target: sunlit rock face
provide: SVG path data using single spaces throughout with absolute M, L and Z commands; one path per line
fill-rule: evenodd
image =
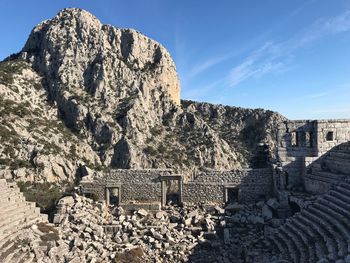
M 250 161 L 255 152 L 257 144 L 262 141 L 275 145 L 275 135 L 278 123 L 285 118 L 276 113 L 259 109 L 254 110 L 188 101 L 180 101 L 180 86 L 174 62 L 163 46 L 132 29 L 122 29 L 103 24 L 91 14 L 82 9 L 63 9 L 56 17 L 38 24 L 32 31 L 22 51 L 10 57 L 0 64 L 1 95 L 5 98 L 1 106 L 4 110 L 1 124 L 4 131 L 13 131 L 11 141 L 1 137 L 3 150 L 0 156 L 4 164 L 3 173 L 8 177 L 30 180 L 38 179 L 51 181 L 74 180 L 85 166 L 98 170 L 112 167 L 119 168 L 171 168 L 188 176 L 194 170 L 207 168 L 220 169 L 231 169 L 250 165 Z M 26 108 L 25 114 L 18 111 L 16 107 Z M 17 105 L 11 109 L 6 105 Z

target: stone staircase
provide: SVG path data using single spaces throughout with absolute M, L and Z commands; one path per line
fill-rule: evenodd
M 350 259 L 350 180 L 348 178 L 332 187 L 327 194 L 319 196 L 315 202 L 288 219 L 286 223 L 277 229 L 274 233 L 267 236 L 267 240 L 276 254 L 280 255 L 280 259 L 282 259 L 297 263 L 302 262 L 317 262 L 322 259 L 328 259 L 324 262 L 334 262 L 345 258 Z
M 9 262 L 13 263 L 18 262 L 32 262 L 34 259 L 29 257 L 29 252 L 23 249 L 29 242 L 30 237 L 29 232 L 31 226 L 41 222 L 47 222 L 47 216 L 40 214 L 40 208 L 36 207 L 35 203 L 26 201 L 23 195 L 15 184 L 7 183 L 5 179 L 0 179 L 0 191 L 1 195 L 0 200 L 0 262 L 4 263 Z
M 336 184 L 341 181 L 345 178 L 350 177 L 350 142 L 336 146 L 332 149 L 322 157 L 318 160 L 311 164 L 308 168 L 304 179 L 305 187 L 306 191 L 312 194 L 322 194 L 326 192 L 331 189 L 332 185 Z

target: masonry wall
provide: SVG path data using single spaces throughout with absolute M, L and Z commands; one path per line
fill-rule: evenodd
M 183 185 L 183 202 L 188 203 L 211 202 L 218 203 L 222 203 L 224 200 L 224 187 L 223 185 L 215 184 L 209 184 L 193 182 L 189 182 L 189 183 Z
M 302 121 L 289 121 L 280 125 L 278 135 L 278 156 L 282 166 L 284 175 L 282 176 L 288 177 L 288 185 L 290 186 L 303 185 L 303 176 L 306 158 L 312 158 L 317 156 L 317 125 L 316 121 L 300 120 Z M 305 137 L 309 135 L 309 140 Z
M 272 170 L 269 168 L 264 168 L 262 169 L 249 169 L 222 171 L 214 171 L 216 170 L 207 171 L 197 174 L 191 182 L 183 185 L 183 202 L 223 202 L 225 194 L 225 187 L 239 187 L 239 201 L 244 202 L 249 202 L 254 201 L 264 196 L 271 195 L 272 189 Z
M 213 202 L 220 203 L 224 202 L 225 190 L 226 187 L 239 187 L 239 201 L 246 202 L 254 201 L 259 197 L 270 195 L 272 190 L 272 170 L 269 168 L 262 169 L 250 169 L 223 171 L 208 171 L 197 174 L 194 179 L 187 183 L 184 183 L 182 189 L 182 198 L 183 202 L 193 203 L 204 202 Z M 162 198 L 161 183 L 161 176 L 171 175 L 171 170 L 113 170 L 108 174 L 91 182 L 81 181 L 81 191 L 86 194 L 93 194 L 98 200 L 105 201 L 105 188 L 120 188 L 120 199 L 121 203 L 140 202 L 161 202 Z
M 350 120 L 318 120 L 317 123 L 317 142 L 318 156 L 321 156 L 334 147 L 340 144 L 345 142 L 350 141 Z M 327 132 L 333 132 L 333 140 L 327 141 Z
M 101 178 L 96 179 L 92 182 L 81 182 L 81 188 L 83 193 L 91 193 L 96 196 L 98 200 L 105 201 L 105 188 L 111 188 L 116 187 L 120 189 L 120 202 L 125 203 L 136 201 L 137 202 L 161 202 L 161 186 L 160 175 L 168 175 L 172 173 L 172 170 L 145 169 L 143 170 L 133 170 L 119 169 L 117 170 L 113 170 Z

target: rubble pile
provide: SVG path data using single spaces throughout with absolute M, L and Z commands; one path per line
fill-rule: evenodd
M 100 262 L 123 262 L 122 258 L 128 258 L 128 253 L 134 253 L 132 260 L 128 259 L 124 262 L 227 262 L 245 260 L 252 256 L 248 248 L 252 241 L 257 241 L 262 236 L 264 219 L 254 206 L 246 206 L 235 204 L 229 205 L 226 210 L 218 206 L 201 205 L 167 206 L 163 210 L 153 213 L 147 211 L 143 209 L 128 213 L 120 207 L 107 207 L 90 199 L 76 195 L 61 199 L 58 212 L 53 221 L 60 230 L 60 239 L 57 247 L 52 248 L 48 254 L 52 262 Z

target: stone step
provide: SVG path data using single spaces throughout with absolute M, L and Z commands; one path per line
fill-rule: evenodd
M 6 234 L 10 231 L 15 230 L 22 228 L 25 223 L 30 221 L 32 219 L 36 218 L 41 219 L 38 213 L 39 212 L 35 212 L 31 211 L 24 215 L 20 215 L 16 216 L 10 220 L 6 220 L 6 222 L 1 225 L 3 226 L 0 226 L 0 233 Z
M 305 179 L 315 181 L 319 181 L 327 184 L 331 186 L 331 185 L 336 184 L 340 181 L 337 179 L 326 177 L 325 177 L 318 175 L 311 174 L 307 174 L 305 177 Z
M 341 229 L 342 234 L 344 235 L 347 241 L 348 243 L 350 239 L 350 226 L 348 223 L 350 222 L 350 218 L 346 217 L 342 214 L 337 211 L 337 209 L 332 206 L 325 205 L 325 204 L 320 201 L 320 202 L 314 204 L 315 208 L 320 210 L 329 215 L 335 220 L 338 222 L 338 227 L 342 228 Z
M 350 197 L 346 195 L 345 195 L 337 189 L 337 191 L 333 190 L 330 190 L 328 193 L 328 194 L 333 196 L 342 201 L 348 204 L 350 204 Z
M 329 234 L 333 236 L 335 241 L 336 241 L 337 247 L 337 253 L 336 255 L 343 257 L 346 255 L 347 251 L 347 241 L 344 237 L 342 233 L 342 231 L 346 231 L 344 227 L 334 218 L 333 218 L 323 211 L 324 210 L 317 209 L 317 207 L 309 207 L 308 210 L 313 213 L 321 219 L 320 221 L 324 227 L 328 230 Z
M 19 263 L 28 262 L 25 258 L 29 256 L 29 252 L 21 252 L 19 256 L 17 254 L 16 256 L 11 263 Z
M 345 188 L 350 190 L 350 177 L 348 176 L 344 178 L 346 179 L 339 184 L 339 185 Z
M 346 176 L 342 174 L 337 174 L 325 171 L 313 170 L 312 171 L 312 172 L 313 173 L 305 175 L 307 176 L 311 175 L 319 177 L 325 180 L 329 179 L 330 181 L 335 183 L 341 180 Z
M 331 158 L 328 158 L 324 160 L 324 161 L 326 165 L 330 170 L 331 172 L 340 174 L 349 175 L 350 175 L 350 163 L 345 162 L 344 160 L 340 160 Z
M 287 224 L 286 224 L 282 226 L 280 231 L 284 231 L 284 232 L 289 238 L 293 244 L 292 244 L 294 248 L 297 253 L 296 256 L 296 261 L 294 262 L 307 262 L 309 258 L 307 249 L 303 246 L 302 242 L 293 231 L 291 231 Z M 293 258 L 292 254 L 291 257 L 292 258 Z
M 10 191 L 17 192 L 21 193 L 20 188 L 16 186 L 15 187 L 1 186 L 0 187 L 0 191 L 7 192 L 5 191 Z
M 23 195 L 17 194 L 18 195 L 14 195 L 11 197 L 5 197 L 1 199 L 0 204 L 0 208 L 4 206 L 9 203 L 25 201 L 25 197 L 24 199 Z
M 340 183 L 340 185 L 336 187 L 336 190 L 341 193 L 347 196 L 350 196 L 350 189 L 347 187 L 350 187 L 346 184 L 342 183 Z
M 319 202 L 328 206 L 330 206 L 339 213 L 343 215 L 346 218 L 350 218 L 350 210 L 348 207 L 348 206 L 350 207 L 350 204 L 346 203 L 343 201 L 339 199 L 338 199 L 334 196 L 328 194 L 324 196 L 323 197 L 323 198 L 319 200 Z
M 285 250 L 283 246 L 275 237 L 275 235 L 271 235 L 273 236 L 268 236 L 267 239 L 270 243 L 272 247 L 277 253 L 278 254 L 284 254 L 285 252 Z
M 346 143 L 338 145 L 336 149 L 342 151 L 350 152 L 348 151 L 350 151 L 350 145 L 349 143 Z
M 13 192 L 18 193 L 22 193 L 18 190 L 20 189 L 17 189 L 6 187 L 1 188 L 0 186 L 0 190 L 3 194 L 1 195 L 4 196 L 8 194 L 9 193 L 15 193 Z
M 325 253 L 327 253 L 327 247 L 325 242 L 323 238 L 320 234 L 316 229 L 317 228 L 310 227 L 307 225 L 300 215 L 293 218 L 293 223 L 299 230 L 300 228 L 300 233 L 305 235 L 307 240 L 307 243 L 310 248 L 312 252 L 310 252 L 310 261 L 313 262 L 312 260 L 314 257 L 316 263 L 316 259 L 320 259 L 324 257 L 325 257 Z
M 11 263 L 18 262 L 17 259 L 20 258 L 24 258 L 24 257 L 26 254 L 26 252 L 22 252 L 20 249 L 16 248 L 15 248 L 13 252 L 9 253 L 3 260 L 2 262 L 5 263 Z M 4 252 L 6 252 L 5 250 Z M 0 256 L 1 258 L 1 254 Z
M 0 214 L 0 218 L 3 216 L 8 216 L 6 215 L 14 210 L 21 211 L 21 209 L 26 208 L 35 209 L 36 206 L 35 203 L 31 202 L 20 202 L 16 203 L 11 203 L 6 206 L 1 207 Z M 0 222 L 1 224 L 1 220 Z
M 300 222 L 301 222 L 311 230 L 318 237 L 316 242 L 319 243 L 322 248 L 322 251 L 324 251 L 324 253 L 327 253 L 327 258 L 329 254 L 330 255 L 335 254 L 336 249 L 335 244 L 335 243 L 325 232 L 325 231 L 316 224 L 306 216 L 302 213 L 299 217 Z
M 289 228 L 290 231 L 294 233 L 294 235 L 298 238 L 300 243 L 301 243 L 302 249 L 305 249 L 306 257 L 307 261 L 311 261 L 311 262 L 315 261 L 316 257 L 316 252 L 315 243 L 310 243 L 310 240 L 308 236 L 302 231 L 296 227 L 296 225 L 293 220 L 285 225 L 286 228 Z
M 284 230 L 283 228 L 279 228 L 277 234 L 277 236 L 279 236 L 281 240 L 284 240 L 286 244 L 288 249 L 287 251 L 288 251 L 287 255 L 292 262 L 298 262 L 298 258 L 300 258 L 300 253 L 298 249 L 296 247 L 294 243 L 288 236 Z
M 22 234 L 23 234 L 23 230 L 27 228 L 28 227 L 30 227 L 35 224 L 42 222 L 46 222 L 47 221 L 43 221 L 40 217 L 34 217 L 34 218 L 28 221 L 21 225 L 22 226 L 18 228 L 14 228 L 14 231 L 10 231 L 7 233 L 5 233 L 1 232 L 0 237 L 0 251 L 2 246 L 3 247 L 6 242 L 9 241 L 15 240 L 16 238 Z
M 309 208 L 303 210 L 302 214 L 304 218 L 308 218 L 316 228 L 317 225 L 317 231 L 323 234 L 321 234 L 325 239 L 329 254 L 329 256 L 328 254 L 329 259 L 334 260 L 337 258 L 338 252 L 338 247 L 337 242 L 334 238 L 334 237 L 330 232 L 329 234 L 329 229 L 328 225 L 323 222 L 320 218 L 314 215 L 313 213 L 309 212 Z
M 25 218 L 30 216 L 33 215 L 39 216 L 39 213 L 38 215 L 37 211 L 30 209 L 26 208 L 28 209 L 24 209 L 20 212 L 13 212 L 7 217 L 1 218 L 0 225 L 0 229 L 2 229 L 6 227 L 10 224 L 17 219 L 25 219 Z
M 337 160 L 341 159 L 340 160 L 350 161 L 350 151 L 340 151 L 334 150 L 333 152 L 333 150 L 329 152 L 328 156 L 333 159 L 339 159 Z
M 24 195 L 20 192 L 9 189 L 6 189 L 6 192 L 2 192 L 2 200 L 3 198 L 5 200 L 10 199 L 17 196 L 22 196 Z
M 39 215 L 40 215 L 40 208 L 33 206 L 33 203 L 29 203 L 27 204 L 19 210 L 15 209 L 10 210 L 6 213 L 4 213 L 0 214 L 0 226 L 2 226 L 2 222 L 14 216 L 21 215 L 25 215 L 30 211 Z

